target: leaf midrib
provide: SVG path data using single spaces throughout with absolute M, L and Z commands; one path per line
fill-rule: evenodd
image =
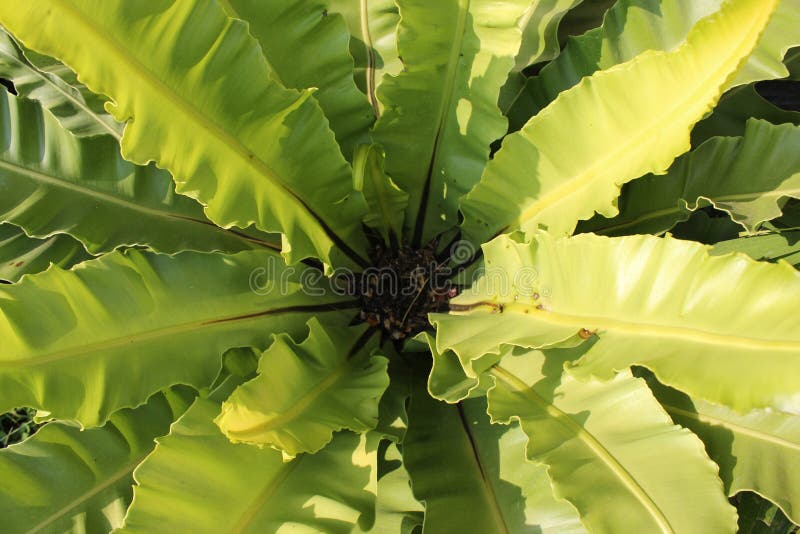
M 800 443 L 793 442 L 789 441 L 784 438 L 754 428 L 746 427 L 728 420 L 717 417 L 704 413 L 699 409 L 697 413 L 682 409 L 667 403 L 662 402 L 661 404 L 668 413 L 676 414 L 702 423 L 708 423 L 730 429 L 732 431 L 752 438 L 756 440 L 773 444 L 780 447 L 789 449 L 796 452 L 800 452 Z
M 650 120 L 644 128 L 640 128 L 635 135 L 628 136 L 621 142 L 615 145 L 604 157 L 593 160 L 591 164 L 583 169 L 578 177 L 570 179 L 541 196 L 523 210 L 517 218 L 505 227 L 508 229 L 518 228 L 564 198 L 567 198 L 592 182 L 598 170 L 609 166 L 606 162 L 623 160 L 625 154 L 635 152 L 632 148 L 642 144 L 641 138 L 645 137 L 659 125 L 675 123 L 674 117 L 681 114 L 680 111 L 693 108 L 691 103 L 699 101 L 699 95 L 706 90 L 707 81 L 721 77 L 729 61 L 717 63 L 711 74 L 702 79 L 704 83 L 697 83 L 692 91 L 682 99 L 670 101 L 671 105 L 661 108 L 661 114 L 656 113 L 650 116 Z M 658 51 L 647 51 L 628 62 L 620 64 L 599 73 L 616 72 L 642 62 L 644 57 L 667 56 L 678 57 L 689 45 L 688 41 L 678 49 L 672 52 Z M 737 54 L 730 54 L 729 59 L 735 57 L 747 57 L 741 51 L 743 43 L 749 39 L 742 39 L 734 49 Z M 561 94 L 548 108 L 552 109 L 553 104 L 580 87 L 586 85 L 585 81 Z M 720 83 L 719 90 L 730 77 L 728 76 Z M 748 35 L 754 32 L 751 24 L 748 28 Z M 547 113 L 547 107 L 540 115 Z M 697 44 L 690 43 L 695 49 Z M 741 60 L 737 65 L 742 64 Z
M 371 32 L 369 25 L 369 15 L 368 0 L 360 0 L 360 8 L 361 30 L 362 36 L 365 46 L 365 50 L 367 61 L 365 74 L 366 82 L 367 95 L 374 112 L 376 119 L 381 117 L 380 106 L 376 94 L 376 81 L 375 52 Z
M 352 366 L 351 361 L 343 360 L 326 376 L 321 380 L 317 382 L 301 395 L 293 399 L 289 408 L 256 424 L 240 429 L 227 428 L 226 432 L 229 436 L 239 439 L 246 435 L 258 434 L 273 431 L 277 428 L 285 426 L 298 418 L 312 406 L 321 396 L 332 388 L 347 375 Z
M 470 428 L 463 408 L 463 404 L 459 402 L 456 406 L 460 424 L 467 438 L 471 454 L 475 461 L 475 466 L 478 471 L 478 475 L 481 481 L 481 487 L 485 496 L 486 500 L 491 508 L 490 513 L 498 530 L 493 534 L 498 534 L 502 533 L 509 534 L 510 532 L 499 504 L 498 496 L 490 483 L 479 452 L 475 438 Z
M 37 77 L 56 91 L 90 117 L 113 137 L 119 141 L 122 137 L 118 131 L 105 122 L 81 100 L 77 98 L 72 94 L 64 90 L 47 75 L 37 68 L 27 64 L 19 59 L 1 50 L 0 54 L 17 64 Z M 51 76 L 56 76 L 52 73 Z
M 97 200 L 101 203 L 108 203 L 123 207 L 127 209 L 157 218 L 200 224 L 204 227 L 213 228 L 217 232 L 242 241 L 252 242 L 254 238 L 243 237 L 215 225 L 189 216 L 149 207 L 93 189 L 71 181 L 63 180 L 58 177 L 28 168 L 17 163 L 0 159 L 0 169 L 5 169 L 13 173 L 26 176 L 33 181 L 46 184 L 53 187 L 69 190 L 84 196 Z M 259 239 L 254 241 L 261 242 Z
M 244 532 L 247 527 L 251 525 L 258 513 L 264 505 L 277 490 L 289 477 L 296 468 L 308 455 L 303 455 L 283 465 L 275 476 L 269 480 L 262 490 L 243 512 L 241 517 L 231 529 L 231 534 L 240 534 Z
M 109 487 L 120 481 L 127 476 L 131 475 L 137 466 L 141 464 L 151 451 L 147 451 L 146 453 L 141 455 L 121 469 L 115 472 L 103 482 L 94 486 L 90 489 L 55 512 L 27 531 L 27 534 L 33 534 L 41 531 L 79 506 Z
M 796 353 L 800 350 L 800 340 L 778 340 L 740 336 L 731 334 L 725 334 L 681 326 L 675 326 L 633 321 L 601 316 L 569 314 L 550 310 L 539 310 L 535 306 L 517 303 L 502 304 L 504 313 L 510 312 L 531 317 L 534 320 L 563 327 L 573 327 L 576 333 L 583 329 L 599 331 L 601 342 L 603 331 L 642 337 L 655 337 L 659 339 L 680 339 L 701 344 L 737 347 L 749 350 L 762 350 L 766 349 Z M 488 303 L 476 304 L 495 309 L 500 305 Z M 452 316 L 463 314 L 451 312 Z
M 465 38 L 467 17 L 469 16 L 470 0 L 458 0 L 459 14 L 455 28 L 455 38 L 451 47 L 444 82 L 443 94 L 437 114 L 437 122 L 432 150 L 418 210 L 414 231 L 413 242 L 419 246 L 424 233 L 424 228 L 426 221 L 431 187 L 434 176 L 437 172 L 440 151 L 445 131 L 448 127 L 450 112 L 454 95 L 455 82 L 457 77 L 463 43 Z
M 207 328 L 215 328 L 235 322 L 239 323 L 258 319 L 282 313 L 308 313 L 313 309 L 320 313 L 342 309 L 346 303 L 338 302 L 320 303 L 313 306 L 305 306 L 301 305 L 272 308 L 255 313 L 231 315 L 220 318 L 206 318 L 133 333 L 81 346 L 77 346 L 47 353 L 32 358 L 20 359 L 0 360 L 0 369 L 7 368 L 27 368 L 40 365 L 48 364 L 70 358 L 85 357 L 97 352 L 118 348 L 125 345 L 130 345 Z
M 565 413 L 539 395 L 521 379 L 498 364 L 490 370 L 491 374 L 506 384 L 518 394 L 530 400 L 541 408 L 551 417 L 579 439 L 596 455 L 622 483 L 628 490 L 646 509 L 663 532 L 670 533 L 674 532 L 670 522 L 653 499 L 647 492 L 625 468 L 617 458 L 591 433 Z
M 127 53 L 124 48 L 120 47 L 115 39 L 99 29 L 78 10 L 64 0 L 50 0 L 57 3 L 77 21 L 86 31 L 95 35 L 100 41 L 105 42 L 110 50 L 133 70 L 144 82 L 149 84 L 155 93 L 161 95 L 168 100 L 187 117 L 189 121 L 198 123 L 200 131 L 207 131 L 221 142 L 233 154 L 240 160 L 244 167 L 249 168 L 258 175 L 263 177 L 278 190 L 283 191 L 292 202 L 298 205 L 298 211 L 307 213 L 314 219 L 329 239 L 334 240 L 330 229 L 321 216 L 314 211 L 296 192 L 280 179 L 279 174 L 269 166 L 256 154 L 227 132 L 219 125 L 202 114 L 198 108 L 175 92 L 172 88 L 160 80 L 135 57 Z M 312 96 L 309 92 L 301 92 L 288 109 L 297 108 Z

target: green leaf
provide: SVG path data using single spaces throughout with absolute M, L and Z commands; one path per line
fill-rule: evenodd
M 520 19 L 518 25 L 522 32 L 522 41 L 516 59 L 515 71 L 519 71 L 530 65 L 543 61 L 550 61 L 560 53 L 560 46 L 558 38 L 558 31 L 560 22 L 567 12 L 583 2 L 583 0 L 534 0 Z
M 691 29 L 701 19 L 719 11 L 724 0 L 712 0 L 700 2 L 693 0 L 659 0 L 657 8 L 651 0 L 619 0 L 606 14 L 602 26 L 578 37 L 570 39 L 559 57 L 544 67 L 538 75 L 529 79 L 523 96 L 515 113 L 533 116 L 555 99 L 562 92 L 578 84 L 582 78 L 631 60 L 647 50 L 673 50 L 685 40 Z M 796 0 L 780 0 L 775 14 L 759 39 L 757 47 L 737 75 L 726 82 L 725 89 L 763 79 L 783 78 L 789 73 L 781 62 L 789 48 L 800 44 L 800 2 Z
M 389 358 L 388 370 L 390 380 L 387 388 L 380 400 L 379 407 L 379 419 L 374 433 L 379 434 L 383 439 L 396 443 L 402 443 L 406 434 L 408 423 L 407 404 L 411 394 L 411 387 L 413 374 L 411 368 L 402 356 L 394 351 L 391 345 L 384 343 L 380 350 Z
M 263 355 L 259 367 L 259 375 L 236 390 L 222 406 L 222 413 L 214 420 L 231 441 L 270 446 L 284 453 L 285 458 L 293 458 L 301 453 L 315 453 L 329 443 L 336 431 L 346 429 L 363 433 L 377 426 L 379 400 L 388 386 L 387 358 L 373 354 L 377 346 L 376 332 L 366 325 L 350 328 L 328 328 L 313 318 L 308 324 L 309 335 L 302 343 L 297 343 L 287 335 L 279 335 Z
M 77 420 L 84 426 L 99 426 L 117 409 L 138 405 L 156 391 L 180 382 L 201 389 L 210 385 L 219 370 L 221 354 L 231 347 L 251 346 L 263 351 L 271 341 L 271 334 L 281 332 L 298 335 L 305 331 L 305 321 L 311 316 L 325 317 L 330 321 L 346 323 L 351 315 L 341 309 L 356 305 L 334 295 L 311 296 L 321 290 L 308 283 L 301 286 L 299 280 L 311 281 L 305 269 L 286 268 L 276 254 L 252 251 L 229 256 L 186 252 L 175 256 L 158 255 L 132 250 L 122 253 L 113 253 L 64 271 L 56 267 L 11 286 L 0 286 L 0 338 L 4 339 L 0 359 L 0 411 L 17 406 L 28 406 L 51 412 L 54 418 Z
M 425 532 L 470 532 L 503 533 L 532 532 L 574 532 L 582 530 L 572 507 L 554 498 L 544 468 L 525 461 L 525 434 L 517 427 L 492 426 L 487 415 L 485 399 L 473 399 L 453 406 L 431 399 L 420 382 L 412 398 L 409 410 L 410 426 L 403 448 L 403 458 L 411 478 L 415 496 L 425 503 Z M 444 466 L 448 476 L 442 476 Z
M 643 381 L 624 371 L 608 382 L 582 382 L 562 372 L 563 365 L 578 355 L 580 351 L 520 351 L 513 353 L 509 350 L 491 372 L 497 384 L 488 394 L 489 413 L 493 422 L 507 423 L 517 419 L 528 437 L 527 456 L 530 461 L 545 464 L 556 496 L 567 500 L 576 507 L 587 530 L 601 532 L 692 532 L 701 524 L 704 532 L 734 532 L 736 525 L 736 513 L 725 497 L 716 466 L 706 455 L 701 441 L 687 430 L 672 424 Z
M 758 45 L 744 67 L 735 78 L 728 82 L 726 89 L 760 80 L 778 79 L 787 77 L 790 73 L 784 63 L 784 59 L 790 48 L 800 45 L 800 0 L 780 0 L 778 7 L 772 19 L 760 39 Z
M 159 439 L 155 451 L 135 472 L 136 485 L 133 503 L 118 534 L 151 533 L 168 531 L 216 534 L 220 532 L 254 533 L 275 532 L 282 528 L 303 532 L 350 533 L 355 525 L 372 517 L 375 497 L 368 487 L 376 469 L 376 452 L 368 447 L 366 437 L 340 432 L 325 449 L 314 455 L 305 454 L 288 463 L 284 462 L 280 452 L 271 449 L 231 443 L 211 421 L 220 409 L 220 404 L 199 398 L 193 407 L 173 426 L 169 435 Z
M 752 118 L 765 120 L 775 124 L 789 124 L 800 125 L 800 112 L 794 112 L 781 109 L 764 99 L 755 89 L 755 84 L 749 84 L 732 89 L 725 94 L 711 114 L 695 125 L 692 134 L 692 146 L 696 147 L 713 137 L 720 136 L 736 137 L 744 135 L 748 120 Z
M 800 265 L 800 231 L 788 231 L 779 233 L 770 233 L 762 235 L 749 236 L 717 243 L 710 252 L 713 255 L 725 255 L 734 252 L 741 252 L 757 260 L 775 261 L 784 260 L 795 266 Z
M 454 404 L 466 399 L 478 396 L 485 396 L 487 391 L 492 384 L 488 375 L 483 374 L 476 378 L 468 375 L 464 370 L 457 355 L 453 352 L 448 350 L 441 352 L 437 349 L 434 336 L 426 332 L 422 334 L 429 347 L 432 357 L 432 368 L 428 378 L 428 390 L 432 397 L 439 400 Z
M 402 234 L 405 212 L 408 205 L 409 195 L 400 189 L 386 173 L 385 168 L 385 154 L 379 145 L 362 145 L 356 148 L 353 166 L 355 188 L 363 193 L 368 205 L 368 212 L 364 220 L 364 224 L 378 231 L 387 245 L 394 243 L 399 243 L 399 239 Z
M 774 502 L 796 523 L 800 524 L 800 480 L 786 474 L 794 471 L 800 463 L 800 416 L 772 410 L 758 410 L 741 414 L 727 408 L 689 397 L 673 389 L 651 382 L 650 386 L 659 401 L 675 422 L 697 434 L 703 441 L 710 456 L 720 467 L 720 472 L 727 494 L 731 496 L 745 490 L 757 492 Z
M 346 158 L 351 161 L 356 145 L 368 141 L 368 131 L 376 117 L 367 100 L 356 86 L 353 78 L 354 62 L 348 51 L 350 35 L 343 19 L 328 12 L 328 0 L 302 0 L 291 2 L 283 0 L 220 0 L 228 15 L 247 21 L 251 32 L 258 41 L 271 68 L 273 78 L 284 86 L 295 89 L 318 88 L 314 94 L 331 126 Z
M 168 433 L 170 425 L 186 410 L 194 396 L 189 388 L 176 388 L 155 395 L 142 407 L 116 412 L 103 427 L 84 431 L 74 426 L 58 422 L 49 423 L 28 440 L 0 452 L 0 476 L 4 482 L 0 490 L 0 512 L 3 518 L 3 528 L 8 532 L 68 532 L 103 533 L 120 526 L 132 496 L 133 471 L 155 447 L 154 438 Z
M 401 22 L 398 31 L 398 46 L 405 68 L 397 77 L 384 78 L 378 96 L 386 109 L 374 127 L 374 139 L 386 149 L 388 173 L 410 197 L 406 225 L 414 245 L 422 244 L 457 224 L 458 200 L 477 183 L 489 157 L 489 144 L 506 132 L 507 123 L 497 105 L 499 92 L 513 66 L 522 35 L 516 24 L 530 3 L 526 0 L 448 0 L 433 3 L 422 0 L 400 0 Z
M 424 506 L 414 498 L 411 488 L 411 481 L 407 471 L 402 463 L 402 457 L 397 445 L 392 442 L 383 447 L 379 448 L 377 492 L 375 523 L 367 530 L 357 530 L 357 532 L 368 532 L 372 534 L 413 534 L 415 530 L 422 527 L 424 514 Z M 380 473 L 382 468 L 388 472 Z
M 360 227 L 364 209 L 363 199 L 352 191 L 349 168 L 311 91 L 286 90 L 270 78 L 270 70 L 255 39 L 249 35 L 245 23 L 228 18 L 216 0 L 136 2 L 109 0 L 99 4 L 91 0 L 49 0 L 22 6 L 0 5 L 0 21 L 25 45 L 58 58 L 75 71 L 92 91 L 110 96 L 114 103 L 106 107 L 118 121 L 128 121 L 122 140 L 122 154 L 129 160 L 140 165 L 152 160 L 174 176 L 177 191 L 197 199 L 206 206 L 206 216 L 222 227 L 257 225 L 260 230 L 285 234 L 284 253 L 291 264 L 312 256 L 321 258 L 326 265 L 362 263 L 367 246 Z
M 755 232 L 763 222 L 773 220 L 781 215 L 781 206 L 787 197 L 800 198 L 800 154 L 797 149 L 800 139 L 800 128 L 790 124 L 777 126 L 765 121 L 749 120 L 743 137 L 721 137 L 713 138 L 676 161 L 664 176 L 649 175 L 627 185 L 625 193 L 620 202 L 620 214 L 612 219 L 595 218 L 581 226 L 581 230 L 608 235 L 622 235 L 634 233 L 661 233 L 670 229 L 677 223 L 687 219 L 693 211 L 709 205 L 727 213 L 749 233 Z
M 562 92 L 574 87 L 585 77 L 630 60 L 647 50 L 673 50 L 685 40 L 691 29 L 700 20 L 719 10 L 721 0 L 715 0 L 699 3 L 693 0 L 660 0 L 656 9 L 648 0 L 618 0 L 604 16 L 602 26 L 591 30 L 580 36 L 569 38 L 560 55 L 543 67 L 537 75 L 529 78 L 512 112 L 524 119 L 520 125 L 549 105 Z
M 110 136 L 77 137 L 66 130 L 36 102 L 12 96 L 4 91 L 0 93 L 0 114 L 6 126 L 0 134 L 0 219 L 22 227 L 28 235 L 43 238 L 58 233 L 66 233 L 82 242 L 90 253 L 107 252 L 121 246 L 143 245 L 162 252 L 173 253 L 188 249 L 205 251 L 220 250 L 234 252 L 258 246 L 272 248 L 280 247 L 272 236 L 223 230 L 212 223 L 204 216 L 201 206 L 190 198 L 175 194 L 172 180 L 168 173 L 151 165 L 144 167 L 131 164 L 121 157 L 117 140 Z
M 734 500 L 739 516 L 739 532 L 753 534 L 797 534 L 799 527 L 790 522 L 778 507 L 754 493 L 746 492 L 736 496 Z
M 76 80 L 73 73 L 65 66 L 52 58 L 31 53 L 31 57 L 36 60 L 35 66 L 7 33 L 0 26 L 0 77 L 11 80 L 20 95 L 38 101 L 55 116 L 63 128 L 79 136 L 88 136 L 105 134 L 121 139 L 122 126 L 104 111 L 104 99 L 92 93 Z
M 450 349 L 457 353 L 468 375 L 476 377 L 494 362 L 485 358 L 486 353 L 498 354 L 501 344 L 540 348 L 563 344 L 577 344 L 592 336 L 593 342 L 572 372 L 607 380 L 632 365 L 642 365 L 654 371 L 660 381 L 697 397 L 743 410 L 767 406 L 797 407 L 800 369 L 800 326 L 793 310 L 800 297 L 800 274 L 787 264 L 759 263 L 743 255 L 709 256 L 707 247 L 693 242 L 647 236 L 608 238 L 585 234 L 570 238 L 555 238 L 541 231 L 528 243 L 518 243 L 505 235 L 484 246 L 487 273 L 470 289 L 450 302 L 451 315 L 432 315 L 432 322 L 437 325 L 437 346 L 440 351 Z M 742 376 L 747 377 L 747 387 L 741 387 Z
M 367 96 L 376 118 L 382 113 L 383 107 L 375 94 L 385 75 L 395 76 L 403 70 L 403 64 L 399 57 L 397 47 L 397 26 L 400 20 L 399 10 L 394 0 L 329 0 L 329 14 L 337 13 L 344 17 L 351 35 L 350 44 L 350 51 L 355 61 L 355 77 L 357 85 Z
M 777 0 L 729 0 L 719 12 L 703 20 L 694 27 L 685 43 L 673 52 L 647 51 L 629 62 L 595 74 L 559 96 L 547 109 L 529 121 L 522 131 L 506 136 L 501 148 L 487 167 L 480 182 L 462 202 L 464 236 L 476 242 L 482 242 L 501 232 L 518 229 L 528 231 L 544 226 L 554 234 L 571 233 L 579 220 L 588 219 L 596 211 L 608 217 L 616 215 L 615 202 L 622 184 L 648 173 L 664 173 L 675 157 L 689 149 L 689 131 L 716 103 L 727 80 L 737 72 L 741 63 L 751 52 L 775 8 Z
M 10 224 L 0 224 L 0 280 L 11 282 L 17 282 L 23 275 L 36 273 L 46 270 L 51 263 L 63 268 L 67 268 L 91 258 L 79 242 L 65 235 L 59 235 L 43 239 L 29 238 L 22 229 Z

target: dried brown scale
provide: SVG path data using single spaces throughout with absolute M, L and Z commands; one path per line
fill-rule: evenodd
M 361 298 L 362 308 L 359 317 L 361 321 L 383 329 L 387 338 L 398 341 L 411 337 L 429 327 L 428 313 L 447 311 L 449 299 L 457 294 L 457 290 L 446 282 L 445 264 L 437 262 L 436 253 L 437 242 L 433 241 L 421 249 L 415 249 L 405 243 L 395 247 L 386 247 L 382 242 L 375 244 L 372 256 L 373 267 L 358 275 L 351 282 L 354 292 Z

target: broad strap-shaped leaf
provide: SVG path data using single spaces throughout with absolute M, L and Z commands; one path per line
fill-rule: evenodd
M 394 443 L 402 443 L 408 427 L 408 419 L 407 406 L 409 397 L 410 399 L 413 374 L 412 369 L 406 360 L 395 352 L 390 345 L 384 344 L 381 348 L 381 352 L 389 358 L 388 370 L 390 379 L 389 385 L 380 400 L 379 407 L 379 421 L 373 433 L 380 435 L 384 440 L 388 440 Z
M 777 79 L 787 77 L 790 73 L 784 63 L 784 59 L 790 49 L 800 45 L 800 0 L 781 0 L 773 18 L 765 30 L 756 48 L 744 67 L 733 80 L 727 84 L 726 89 L 759 80 Z
M 630 60 L 647 50 L 673 50 L 685 40 L 690 30 L 700 20 L 719 10 L 722 0 L 713 0 L 701 3 L 691 0 L 661 0 L 655 10 L 644 0 L 618 0 L 604 16 L 602 25 L 579 36 L 569 38 L 560 54 L 536 75 L 528 79 L 523 90 L 511 110 L 511 123 L 514 130 L 521 128 L 527 120 L 545 108 L 563 92 L 578 84 L 582 78 Z
M 376 118 L 367 100 L 357 87 L 353 78 L 354 62 L 349 53 L 350 34 L 344 19 L 328 12 L 328 0 L 302 0 L 290 2 L 283 0 L 222 0 L 221 3 L 229 16 L 239 18 L 249 23 L 250 31 L 258 41 L 271 68 L 273 79 L 287 87 L 297 89 L 318 88 L 314 95 L 318 101 L 335 134 L 345 158 L 351 162 L 357 144 L 368 141 L 370 127 Z
M 124 157 L 138 165 L 154 160 L 174 176 L 178 192 L 198 199 L 206 208 L 207 217 L 222 227 L 257 225 L 258 229 L 285 234 L 284 253 L 291 264 L 315 255 L 327 265 L 361 263 L 367 244 L 359 229 L 364 209 L 363 199 L 352 191 L 349 166 L 341 155 L 330 128 L 311 92 L 286 89 L 270 78 L 270 70 L 255 39 L 248 34 L 246 23 L 228 18 L 216 0 L 161 0 L 131 3 L 125 0 L 51 0 L 21 5 L 0 4 L 0 22 L 28 47 L 58 58 L 76 71 L 91 90 L 109 96 L 114 103 L 106 107 L 118 121 L 128 121 L 121 144 Z
M 585 526 L 592 532 L 694 532 L 701 524 L 703 532 L 735 532 L 736 512 L 727 502 L 716 466 L 705 453 L 702 442 L 689 431 L 673 424 L 655 399 L 643 380 L 634 378 L 626 370 L 608 382 L 592 381 L 585 383 L 566 374 L 560 368 L 575 355 L 574 351 L 556 350 L 547 352 L 522 350 L 517 353 L 508 351 L 498 366 L 491 371 L 497 385 L 487 394 L 491 421 L 507 423 L 517 420 L 528 437 L 527 456 L 530 461 L 546 464 L 556 496 L 567 500 L 576 507 Z
M 744 492 L 736 496 L 733 500 L 739 516 L 738 527 L 738 532 L 762 532 L 770 534 L 796 534 L 799 526 L 792 523 L 776 505 L 753 492 Z
M 777 126 L 765 121 L 750 120 L 743 137 L 721 137 L 713 138 L 676 161 L 664 176 L 649 175 L 627 185 L 620 202 L 620 214 L 612 219 L 595 218 L 581 226 L 581 230 L 607 235 L 622 235 L 634 233 L 659 233 L 669 230 L 677 223 L 687 219 L 693 211 L 708 205 L 727 213 L 749 233 L 756 231 L 762 223 L 781 216 L 781 204 L 787 197 L 800 198 L 800 128 L 790 124 Z
M 518 23 L 522 33 L 522 40 L 519 52 L 516 57 L 515 71 L 520 71 L 526 67 L 538 62 L 551 60 L 561 52 L 558 37 L 559 24 L 568 11 L 579 4 L 584 0 L 533 0 Z
M 174 256 L 158 255 L 132 250 L 86 262 L 67 271 L 54 267 L 44 273 L 27 277 L 15 286 L 0 286 L 0 338 L 4 339 L 0 355 L 0 411 L 23 405 L 51 412 L 55 418 L 76 420 L 87 427 L 101 424 L 117 409 L 138 405 L 156 391 L 180 382 L 200 389 L 210 385 L 219 370 L 222 353 L 231 347 L 250 346 L 263 350 L 269 345 L 273 333 L 302 334 L 309 316 L 326 316 L 326 320 L 347 322 L 352 312 L 339 311 L 352 305 L 345 298 L 332 295 L 312 296 L 318 289 L 300 284 L 304 269 L 286 268 L 277 254 L 257 251 L 229 255 L 185 253 Z
M 91 258 L 80 243 L 66 235 L 59 235 L 43 239 L 29 238 L 22 229 L 10 224 L 0 224 L 0 280 L 11 282 L 17 282 L 23 275 L 36 273 L 46 270 L 52 262 L 62 268 L 68 268 L 76 264 Z
M 795 266 L 800 266 L 800 231 L 788 231 L 784 232 L 772 232 L 761 235 L 748 236 L 716 243 L 710 253 L 714 255 L 724 255 L 733 252 L 742 252 L 757 260 L 777 261 L 783 260 Z
M 155 451 L 135 472 L 134 500 L 119 534 L 148 534 L 167 531 L 217 534 L 221 532 L 248 533 L 278 532 L 281 528 L 303 532 L 350 533 L 356 525 L 372 517 L 375 496 L 368 488 L 377 466 L 377 453 L 368 446 L 366 437 L 346 432 L 338 434 L 326 448 L 314 455 L 303 455 L 285 464 L 280 452 L 271 449 L 231 443 L 212 422 L 221 405 L 209 400 L 199 399 L 173 427 L 169 435 L 159 439 Z
M 766 406 L 797 406 L 800 389 L 800 319 L 792 311 L 800 296 L 800 274 L 787 264 L 764 264 L 740 254 L 717 257 L 709 256 L 707 247 L 693 242 L 647 236 L 609 238 L 586 234 L 570 238 L 555 238 L 541 231 L 528 243 L 520 243 L 505 235 L 484 246 L 487 273 L 469 290 L 451 301 L 451 315 L 432 315 L 437 331 L 437 349 L 456 351 L 469 376 L 476 376 L 494 362 L 484 360 L 487 353 L 498 354 L 502 344 L 536 348 L 579 343 L 592 336 L 594 342 L 572 371 L 607 380 L 632 365 L 642 365 L 654 371 L 660 381 L 694 396 L 742 410 Z
M 92 253 L 106 252 L 121 246 L 143 245 L 162 252 L 173 253 L 190 250 L 235 252 L 256 247 L 280 248 L 274 237 L 256 232 L 227 231 L 214 225 L 205 217 L 201 206 L 192 199 L 175 193 L 170 174 L 151 165 L 138 166 L 125 161 L 120 154 L 117 140 L 111 136 L 77 137 L 63 128 L 56 119 L 36 102 L 12 96 L 4 91 L 0 93 L 0 115 L 5 126 L 0 134 L 0 220 L 20 226 L 31 236 L 47 237 L 56 233 L 66 233 L 78 239 Z
M 513 65 L 522 37 L 516 23 L 530 4 L 529 0 L 444 0 L 433 3 L 425 0 L 400 0 L 401 21 L 398 31 L 398 46 L 405 68 L 398 76 L 384 79 L 377 95 L 386 109 L 374 127 L 374 139 L 387 150 L 387 172 L 410 197 L 406 226 L 414 244 L 420 245 L 457 224 L 457 202 L 479 179 L 489 157 L 489 144 L 505 133 L 507 124 L 497 105 L 499 92 Z
M 79 136 L 108 135 L 121 139 L 122 125 L 114 120 L 104 109 L 104 99 L 92 93 L 76 80 L 73 73 L 66 67 L 55 59 L 31 53 L 35 66 L 8 34 L 0 26 L 0 77 L 11 80 L 20 95 L 38 101 L 53 114 L 64 128 Z
M 724 0 L 712 0 L 700 2 L 693 0 L 660 0 L 656 10 L 650 0 L 619 0 L 608 12 L 601 27 L 575 38 L 570 39 L 559 57 L 544 67 L 538 75 L 529 79 L 522 97 L 513 113 L 529 117 L 543 109 L 562 92 L 578 84 L 583 77 L 630 60 L 647 50 L 673 50 L 684 41 L 693 25 L 720 9 Z M 789 74 L 782 62 L 788 48 L 800 44 L 800 12 L 798 0 L 780 0 L 776 13 L 762 35 L 756 48 L 740 72 L 726 83 L 725 89 L 757 80 L 782 78 Z
M 377 534 L 412 534 L 422 527 L 424 514 L 424 505 L 415 499 L 411 487 L 411 481 L 407 471 L 402 463 L 402 456 L 396 444 L 390 443 L 379 448 L 377 491 L 375 518 L 374 524 L 365 530 L 359 529 L 355 532 Z
M 116 412 L 103 427 L 82 431 L 77 427 L 59 422 L 49 423 L 24 442 L 0 451 L 0 474 L 4 483 L 0 487 L 0 512 L 3 518 L 3 530 L 9 532 L 107 532 L 121 525 L 132 496 L 133 471 L 155 447 L 154 438 L 168 434 L 170 425 L 189 407 L 194 396 L 192 389 L 179 387 L 154 395 L 145 406 Z
M 349 328 L 323 326 L 313 318 L 308 324 L 309 335 L 302 343 L 295 342 L 287 335 L 279 335 L 262 356 L 257 377 L 238 388 L 222 406 L 222 413 L 214 420 L 231 441 L 260 445 L 268 445 L 284 453 L 285 458 L 293 458 L 301 453 L 315 453 L 329 443 L 336 431 L 345 429 L 364 433 L 377 425 L 379 400 L 388 386 L 387 358 L 374 354 L 380 336 L 367 325 Z
M 544 469 L 525 460 L 525 435 L 520 428 L 491 425 L 487 416 L 485 399 L 474 399 L 451 406 L 428 397 L 423 380 L 419 380 L 409 408 L 410 426 L 403 448 L 404 464 L 410 475 L 415 496 L 425 503 L 425 532 L 480 532 L 501 534 L 523 532 L 577 532 L 582 530 L 572 507 L 553 498 Z
M 421 334 L 429 347 L 432 357 L 432 365 L 427 384 L 429 394 L 438 400 L 453 404 L 457 403 L 469 398 L 485 396 L 492 383 L 491 377 L 484 373 L 477 377 L 471 376 L 465 372 L 457 355 L 449 349 L 441 352 L 437 349 L 434 335 L 427 333 Z M 493 356 L 489 355 L 493 365 L 496 360 Z
M 399 9 L 394 0 L 329 0 L 329 14 L 336 13 L 344 17 L 351 35 L 350 44 L 350 51 L 355 61 L 355 79 L 358 86 L 366 95 L 373 109 L 375 117 L 380 117 L 383 107 L 376 93 L 385 75 L 395 76 L 403 70 L 403 64 L 399 57 L 397 47 L 397 27 L 400 20 Z
M 664 173 L 676 156 L 688 150 L 690 128 L 710 110 L 718 99 L 727 80 L 738 72 L 741 63 L 751 52 L 775 8 L 777 0 L 728 0 L 720 11 L 703 20 L 694 27 L 685 43 L 673 52 L 647 51 L 631 61 L 587 78 L 560 96 L 546 109 L 529 121 L 521 131 L 505 137 L 501 148 L 487 167 L 480 182 L 462 202 L 464 235 L 475 242 L 482 242 L 501 232 L 518 229 L 529 231 L 544 226 L 556 234 L 570 234 L 579 220 L 588 219 L 596 211 L 608 217 L 616 214 L 615 200 L 622 184 L 648 173 Z
M 692 131 L 692 146 L 696 147 L 713 137 L 722 136 L 735 137 L 744 135 L 749 120 L 753 118 L 769 121 L 774 124 L 789 124 L 800 125 L 800 113 L 779 108 L 765 99 L 757 92 L 755 84 L 748 84 L 728 91 L 722 98 L 711 114 L 697 124 Z
M 734 495 L 742 491 L 754 491 L 774 502 L 796 523 L 800 523 L 800 480 L 790 475 L 800 464 L 800 416 L 772 410 L 756 410 L 745 414 L 741 414 L 727 408 L 691 398 L 675 390 L 656 383 L 650 383 L 651 388 L 659 401 L 675 422 L 697 434 L 703 441 L 710 456 L 720 467 L 720 473 L 728 495 Z
M 356 148 L 353 164 L 353 177 L 355 188 L 363 193 L 368 206 L 368 211 L 364 221 L 367 226 L 379 232 L 387 245 L 398 244 L 402 235 L 405 213 L 410 196 L 405 192 L 399 189 L 392 179 L 385 172 L 385 154 L 379 145 L 362 145 Z

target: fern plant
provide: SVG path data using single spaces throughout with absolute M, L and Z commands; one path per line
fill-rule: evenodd
M 616 4 L 567 0 L 32 0 L 0 3 L 0 74 L 13 90 L 0 95 L 0 276 L 9 283 L 0 287 L 0 412 L 25 406 L 45 425 L 35 435 L 0 451 L 0 517 L 7 532 L 580 532 L 733 532 L 738 512 L 727 498 L 748 490 L 773 501 L 772 517 L 800 520 L 800 341 L 797 209 L 800 192 L 800 119 L 759 98 L 753 83 L 797 74 L 800 16 L 798 0 L 618 0 Z

